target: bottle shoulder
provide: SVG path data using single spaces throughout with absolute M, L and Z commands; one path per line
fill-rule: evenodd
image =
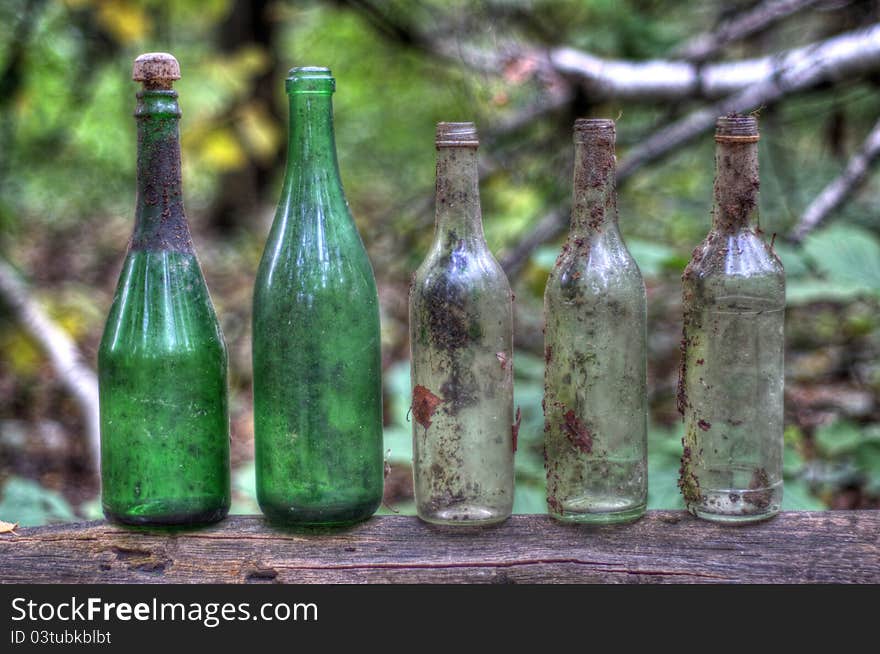
M 749 229 L 735 234 L 711 233 L 694 251 L 691 259 L 682 276 L 685 303 L 689 305 L 700 302 L 722 302 L 740 300 L 767 306 L 782 307 L 785 302 L 785 273 L 780 259 L 760 233 Z
M 255 281 L 255 293 L 277 290 L 282 291 L 347 287 L 370 288 L 375 289 L 375 277 L 367 251 L 358 231 L 352 223 L 352 229 L 342 236 L 339 232 L 324 232 L 317 234 L 299 235 L 295 233 L 279 234 L 270 233 L 260 260 Z
M 454 287 L 479 291 L 511 294 L 510 284 L 501 266 L 487 248 L 476 250 L 455 250 L 451 252 L 443 252 L 436 249 L 431 251 L 413 275 L 410 291 L 411 298 L 432 289 Z
M 602 238 L 588 240 L 570 237 L 564 244 L 550 273 L 544 295 L 551 298 L 560 295 L 572 300 L 576 296 L 582 298 L 613 295 L 643 297 L 645 293 L 644 281 L 639 267 L 618 235 L 616 238 Z
M 762 234 L 750 229 L 726 234 L 713 231 L 694 250 L 684 273 L 684 277 L 733 276 L 784 276 L 784 269 L 781 261 L 769 243 L 766 242 Z
M 221 352 L 225 358 L 226 348 L 219 322 L 197 259 L 193 253 L 130 250 L 127 254 L 108 315 L 99 350 L 105 354 L 115 351 L 140 351 L 157 355 L 198 350 Z

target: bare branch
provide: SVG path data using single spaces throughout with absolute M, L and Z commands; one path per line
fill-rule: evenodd
M 838 208 L 865 182 L 872 167 L 880 156 L 880 120 L 878 120 L 859 149 L 848 162 L 842 173 L 825 187 L 814 199 L 804 212 L 801 219 L 790 234 L 790 240 L 800 243 L 806 235 L 817 227 L 832 213 Z
M 49 318 L 35 300 L 10 264 L 0 258 L 0 296 L 27 333 L 34 338 L 47 355 L 59 379 L 79 405 L 85 425 L 88 449 L 93 469 L 97 470 L 99 466 L 100 447 L 98 385 L 95 373 L 85 364 L 77 347 L 70 337 Z
M 777 102 L 787 95 L 810 88 L 822 82 L 838 80 L 865 70 L 851 55 L 855 54 L 848 49 L 855 41 L 849 41 L 830 51 L 826 48 L 816 48 L 811 55 L 797 60 L 795 64 L 760 84 L 752 86 L 717 103 L 697 110 L 668 126 L 659 130 L 628 152 L 619 165 L 617 173 L 618 186 L 622 185 L 640 168 L 667 155 L 712 129 L 718 116 L 733 112 L 741 113 Z M 538 246 L 562 233 L 568 224 L 563 215 L 550 212 L 521 241 L 514 250 L 516 259 L 511 255 L 503 260 L 517 269 Z M 873 47 L 880 53 L 880 26 L 874 26 L 863 31 L 862 36 L 870 34 L 874 40 Z
M 705 61 L 715 56 L 728 45 L 763 31 L 780 21 L 816 4 L 819 0 L 765 0 L 765 1 L 727 21 L 723 22 L 717 30 L 697 35 L 675 50 L 677 56 L 690 61 Z
M 591 101 L 608 99 L 651 101 L 696 98 L 718 99 L 769 82 L 788 71 L 798 70 L 820 61 L 825 70 L 844 77 L 880 69 L 880 23 L 835 36 L 822 41 L 764 57 L 706 64 L 683 59 L 635 61 L 603 58 L 568 46 L 545 49 L 513 40 L 499 41 L 491 50 L 462 40 L 438 39 L 394 15 L 379 3 L 368 0 L 338 0 L 356 10 L 381 33 L 402 44 L 452 63 L 463 64 L 477 72 L 500 75 L 516 64 L 542 73 L 555 83 L 563 75 L 578 82 L 588 91 Z M 795 5 L 806 5 L 806 0 L 767 0 L 765 14 L 796 11 Z M 761 22 L 752 17 L 750 25 L 756 26 Z
M 681 99 L 693 97 L 719 98 L 763 84 L 820 62 L 824 71 L 842 77 L 880 69 L 880 25 L 875 25 L 845 33 L 820 42 L 797 48 L 771 56 L 705 65 L 679 60 L 653 60 L 637 62 L 605 59 L 570 48 L 559 48 L 549 51 L 548 62 L 558 73 L 574 76 L 587 88 L 593 98 L 613 97 L 617 99 L 636 100 Z
M 545 242 L 554 239 L 568 224 L 570 209 L 569 205 L 561 205 L 547 212 L 538 222 L 531 232 L 501 259 L 500 263 L 507 276 L 511 279 L 517 276 L 524 266 L 535 249 Z

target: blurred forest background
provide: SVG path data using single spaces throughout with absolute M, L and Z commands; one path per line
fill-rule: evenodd
M 729 110 L 760 111 L 761 228 L 773 236 L 788 275 L 784 508 L 793 509 L 880 507 L 880 180 L 870 172 L 880 147 L 880 2 L 837 0 L 644 1 L 630 0 L 416 0 L 179 0 L 5 0 L 0 6 L 0 519 L 29 524 L 100 516 L 95 451 L 95 356 L 133 222 L 135 157 L 133 58 L 144 51 L 172 51 L 181 62 L 180 102 L 186 205 L 198 252 L 229 345 L 235 498 L 233 512 L 257 512 L 253 494 L 250 323 L 251 286 L 279 192 L 285 157 L 287 121 L 283 79 L 292 65 L 327 65 L 337 77 L 336 133 L 344 187 L 376 270 L 382 307 L 388 461 L 386 506 L 411 514 L 409 379 L 406 310 L 409 278 L 431 243 L 433 225 L 434 123 L 440 120 L 475 120 L 481 132 L 482 198 L 487 240 L 507 270 L 516 291 L 516 396 L 522 408 L 516 512 L 543 512 L 541 307 L 544 284 L 566 227 L 572 163 L 571 122 L 581 116 L 618 118 L 620 218 L 623 233 L 646 278 L 649 299 L 650 507 L 680 508 L 677 480 L 681 430 L 674 399 L 680 332 L 680 275 L 691 251 L 708 230 L 713 174 L 713 118 Z

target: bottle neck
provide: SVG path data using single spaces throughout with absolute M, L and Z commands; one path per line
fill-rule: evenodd
M 330 93 L 314 92 L 289 94 L 290 119 L 287 163 L 284 186 L 284 197 L 295 195 L 312 204 L 323 204 L 344 199 L 336 152 L 333 120 L 332 97 Z
M 758 168 L 758 150 L 756 141 L 725 141 L 720 138 L 716 146 L 716 174 L 714 188 L 713 230 L 728 233 L 747 229 L 753 221 L 758 222 L 759 181 Z
M 437 151 L 435 206 L 436 225 L 435 230 L 435 241 L 444 252 L 462 248 L 476 248 L 485 246 L 481 216 L 477 151 L 476 147 L 439 147 Z
M 132 250 L 164 250 L 180 252 L 193 252 L 192 243 L 183 205 L 179 132 L 180 111 L 177 100 L 177 92 L 170 90 L 145 90 L 137 94 L 138 102 L 135 114 L 138 132 L 136 221 L 131 246 Z
M 617 200 L 615 184 L 616 176 L 616 162 L 613 139 L 598 137 L 592 139 L 575 143 L 575 153 L 571 223 L 571 235 L 583 238 L 589 238 L 609 230 L 617 228 Z

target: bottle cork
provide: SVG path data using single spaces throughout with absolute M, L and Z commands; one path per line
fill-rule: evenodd
M 171 89 L 173 82 L 181 77 L 179 63 L 173 55 L 166 53 L 157 52 L 142 54 L 136 58 L 133 65 L 132 80 L 143 83 L 144 88 L 150 90 Z

